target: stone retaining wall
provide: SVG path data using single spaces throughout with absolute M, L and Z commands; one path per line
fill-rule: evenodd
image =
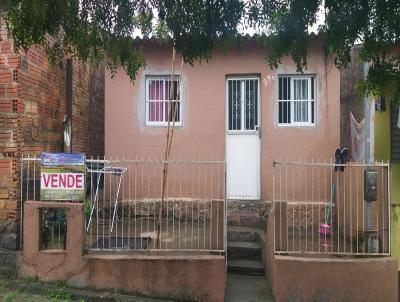
M 16 271 L 16 263 L 17 233 L 17 224 L 13 222 L 4 221 L 0 221 L 0 274 L 14 275 Z

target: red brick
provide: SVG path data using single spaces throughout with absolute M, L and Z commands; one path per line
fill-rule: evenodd
M 8 211 L 4 209 L 0 209 L 0 220 L 7 220 L 8 216 Z
M 46 54 L 43 48 L 38 46 L 31 47 L 26 53 L 22 52 L 15 53 L 12 47 L 13 43 L 2 31 L 1 21 L 0 17 L 0 35 L 3 39 L 0 43 L 0 146 L 2 159 L 0 161 L 0 200 L 4 201 L 4 209 L 0 203 L 0 220 L 13 220 L 17 219 L 19 184 L 20 163 L 18 158 L 23 155 L 32 154 L 39 155 L 42 151 L 61 152 L 62 143 L 63 119 L 66 110 L 65 87 L 66 81 L 65 70 L 51 65 L 46 58 Z M 104 69 L 95 69 L 86 64 L 74 61 L 73 66 L 73 131 L 74 135 L 73 152 L 84 152 L 88 155 L 100 156 L 104 155 Z

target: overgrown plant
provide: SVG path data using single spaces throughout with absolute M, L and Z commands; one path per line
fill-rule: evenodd
M 331 56 L 338 67 L 344 67 L 350 59 L 350 50 L 355 43 L 362 43 L 360 54 L 361 59 L 370 64 L 368 77 L 362 87 L 364 93 L 380 94 L 386 91 L 387 85 L 400 84 L 400 0 L 232 0 L 228 1 L 218 0 L 113 0 L 105 1 L 85 0 L 2 0 L 0 8 L 6 12 L 6 20 L 16 48 L 26 49 L 35 44 L 43 45 L 54 62 L 60 61 L 66 55 L 86 61 L 99 62 L 105 60 L 108 68 L 113 72 L 121 65 L 133 81 L 138 71 L 145 63 L 141 41 L 132 38 L 139 34 L 143 37 L 154 37 L 161 41 L 172 40 L 177 52 L 181 54 L 185 62 L 191 64 L 196 61 L 210 58 L 216 40 L 240 39 L 239 31 L 253 30 L 260 34 L 257 39 L 266 47 L 266 60 L 271 67 L 276 68 L 280 63 L 283 56 L 290 55 L 296 64 L 298 71 L 303 71 L 307 65 L 310 42 L 314 38 L 309 29 L 318 26 L 317 33 L 326 50 L 327 55 Z M 400 85 L 394 85 L 396 90 L 392 97 L 398 102 L 400 97 Z
M 177 51 L 182 54 L 185 62 L 192 63 L 196 60 L 206 59 L 211 56 L 214 40 L 218 37 L 235 33 L 240 18 L 242 3 L 238 0 L 227 1 L 213 0 L 202 1 L 194 0 L 179 1 L 135 0 L 113 0 L 107 1 L 83 0 L 3 0 L 0 5 L 0 10 L 6 11 L 6 21 L 15 47 L 26 50 L 34 44 L 42 45 L 46 50 L 52 62 L 61 63 L 65 55 L 85 61 L 90 61 L 97 64 L 104 60 L 108 68 L 113 72 L 121 65 L 133 81 L 138 71 L 145 63 L 141 42 L 136 41 L 132 38 L 139 34 L 142 38 L 154 37 L 161 43 L 173 38 Z

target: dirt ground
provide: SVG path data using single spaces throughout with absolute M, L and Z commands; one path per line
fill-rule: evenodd
M 135 296 L 124 294 L 118 291 L 98 291 L 87 289 L 79 289 L 70 287 L 63 282 L 49 283 L 40 282 L 36 279 L 28 279 L 30 278 L 18 279 L 10 278 L 0 275 L 0 302 L 51 302 L 55 301 L 60 302 L 74 301 L 81 302 L 150 302 L 169 302 L 169 300 L 161 300 L 156 298 Z
M 10 288 L 10 280 L 4 277 L 0 277 L 0 301 L 9 302 L 39 302 L 62 301 L 77 301 L 84 302 L 84 299 L 72 300 L 72 293 L 60 285 L 55 289 L 45 289 L 43 294 L 36 294 L 28 292 L 20 288 Z M 26 280 L 27 283 L 34 282 L 33 280 Z

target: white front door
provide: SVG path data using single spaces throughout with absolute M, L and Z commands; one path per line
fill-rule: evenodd
M 260 144 L 259 123 L 260 119 L 259 114 L 259 79 L 252 77 L 233 77 L 227 79 L 226 86 L 227 105 L 226 136 L 227 183 L 227 199 L 241 199 L 256 200 L 260 199 Z

